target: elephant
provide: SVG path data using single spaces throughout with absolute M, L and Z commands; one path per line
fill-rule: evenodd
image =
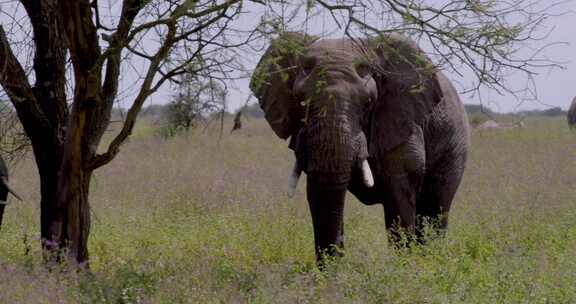
M 576 128 L 576 97 L 574 97 L 574 98 L 571 103 L 571 104 L 567 113 L 567 119 L 569 127 L 573 129 Z
M 454 87 L 444 74 L 428 59 L 414 41 L 396 33 L 360 39 L 355 38 L 323 39 L 297 32 L 284 32 L 274 39 L 257 65 L 250 82 L 250 87 L 264 112 L 267 121 L 277 136 L 283 139 L 290 139 L 289 147 L 294 151 L 296 160 L 288 180 L 288 194 L 292 196 L 302 171 L 307 175 L 306 193 L 312 221 L 317 262 L 321 265 L 324 256 L 342 256 L 344 246 L 343 215 L 346 191 L 350 192 L 364 205 L 383 204 L 386 231 L 392 245 L 400 245 L 407 235 L 418 243 L 425 240 L 424 227 L 432 222 L 435 235 L 443 235 L 447 228 L 450 207 L 463 176 L 470 140 L 469 124 L 465 110 Z
M 8 182 L 9 178 L 8 171 L 4 158 L 0 157 L 0 228 L 1 228 L 4 210 L 7 203 L 8 193 L 10 193 L 19 200 L 22 200 L 20 196 L 14 191 Z

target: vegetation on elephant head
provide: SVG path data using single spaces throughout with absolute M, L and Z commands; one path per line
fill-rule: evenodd
M 282 81 L 289 82 L 297 68 L 296 66 L 298 58 L 302 55 L 307 46 L 319 38 L 304 33 L 292 32 L 281 32 L 276 39 L 271 40 L 271 45 L 266 54 L 260 61 L 254 71 L 251 78 L 250 87 L 257 94 L 265 89 L 265 85 L 269 84 L 273 76 L 278 75 Z
M 307 46 L 314 42 L 318 38 L 303 33 L 291 32 L 285 32 L 279 34 L 278 38 L 274 39 L 266 52 L 262 57 L 254 71 L 250 84 L 251 90 L 258 99 L 268 121 L 269 121 L 272 128 L 280 138 L 287 138 L 296 132 L 302 126 L 305 109 L 302 106 L 301 101 L 296 98 L 292 93 L 292 88 L 294 80 L 299 70 L 298 65 L 300 58 Z
M 407 37 L 396 34 L 381 34 L 371 38 L 370 37 L 368 42 L 371 48 L 379 62 L 376 64 L 371 65 L 375 72 L 389 79 L 398 79 L 398 77 L 402 77 L 401 81 L 396 82 L 399 90 L 408 90 L 414 94 L 422 92 L 425 88 L 426 81 L 432 77 L 438 68 L 413 41 Z M 413 71 L 407 74 L 401 72 L 408 70 Z

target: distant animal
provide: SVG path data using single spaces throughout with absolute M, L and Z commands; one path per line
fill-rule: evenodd
M 496 121 L 492 120 L 488 120 L 480 124 L 475 128 L 477 129 L 495 129 L 499 128 L 499 124 Z
M 423 240 L 421 232 L 425 221 L 430 221 L 440 234 L 447 228 L 449 211 L 463 174 L 469 145 L 469 127 L 466 113 L 454 87 L 444 74 L 435 68 L 413 41 L 398 35 L 387 35 L 380 38 L 356 39 L 319 39 L 300 33 L 284 33 L 274 40 L 260 61 L 252 77 L 250 86 L 265 113 L 265 118 L 278 136 L 284 139 L 291 137 L 290 146 L 295 152 L 296 159 L 289 179 L 288 194 L 293 194 L 302 170 L 307 174 L 307 197 L 312 217 L 317 261 L 321 263 L 323 255 L 341 255 L 344 241 L 343 220 L 345 196 L 347 189 L 366 205 L 383 204 L 385 213 L 385 224 L 392 242 L 399 245 L 401 230 L 418 240 Z
M 516 122 L 508 123 L 499 123 L 493 120 L 488 120 L 476 126 L 476 129 L 480 130 L 493 129 L 506 129 L 519 128 L 523 128 L 525 125 L 523 121 L 521 120 Z
M 572 128 L 576 128 L 576 97 L 573 98 L 575 99 L 573 99 L 570 107 L 567 113 L 567 117 L 568 125 Z
M 243 108 L 236 113 L 236 114 L 233 121 L 233 126 L 230 132 L 232 133 L 233 132 L 236 130 L 240 130 L 242 128 L 242 124 L 241 117 L 243 113 Z
M 1 156 L 0 158 L 0 226 L 1 228 L 3 217 L 4 211 L 5 205 L 6 207 L 8 197 L 8 193 L 11 193 L 15 197 L 20 200 L 22 200 L 20 196 L 12 189 L 9 183 L 9 176 L 7 167 L 5 162 Z

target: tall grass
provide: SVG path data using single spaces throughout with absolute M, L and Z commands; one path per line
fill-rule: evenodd
M 302 182 L 294 199 L 286 199 L 286 182 L 293 157 L 282 140 L 277 140 L 262 120 L 250 120 L 239 133 L 226 134 L 218 141 L 218 130 L 198 130 L 186 136 L 165 141 L 156 137 L 147 125 L 141 126 L 139 136 L 126 145 L 116 160 L 96 173 L 91 191 L 93 225 L 90 243 L 92 273 L 88 275 L 59 271 L 48 272 L 40 265 L 38 210 L 38 180 L 31 158 L 12 170 L 14 187 L 25 195 L 27 202 L 13 204 L 7 208 L 0 238 L 0 303 L 576 303 L 576 134 L 570 132 L 562 119 L 533 119 L 522 129 L 473 132 L 473 144 L 466 174 L 450 216 L 448 237 L 411 250 L 393 250 L 387 246 L 382 206 L 362 206 L 349 194 L 345 214 L 346 255 L 320 272 L 314 267 L 313 235 Z

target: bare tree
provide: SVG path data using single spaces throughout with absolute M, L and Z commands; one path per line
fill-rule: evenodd
M 254 37 L 232 27 L 242 12 L 243 0 L 201 1 L 123 0 L 116 13 L 110 13 L 108 18 L 102 18 L 104 7 L 97 1 L 22 0 L 13 3 L 14 11 L 23 8 L 22 18 L 12 19 L 10 24 L 0 26 L 0 84 L 8 96 L 31 143 L 41 181 L 41 237 L 46 259 L 59 258 L 62 252 L 77 263 L 87 266 L 88 256 L 87 244 L 90 227 L 90 214 L 88 198 L 90 182 L 94 170 L 109 163 L 119 152 L 121 146 L 131 133 L 138 115 L 146 99 L 164 84 L 187 72 L 191 62 L 201 56 L 207 63 L 193 73 L 209 73 L 213 79 L 226 79 L 228 71 L 235 67 L 230 48 L 242 45 Z M 101 154 L 97 150 L 101 139 L 110 122 L 111 110 L 118 96 L 121 71 L 137 70 L 136 90 L 120 131 Z M 32 39 L 33 61 L 18 56 L 28 33 Z M 137 60 L 142 69 L 131 65 Z

